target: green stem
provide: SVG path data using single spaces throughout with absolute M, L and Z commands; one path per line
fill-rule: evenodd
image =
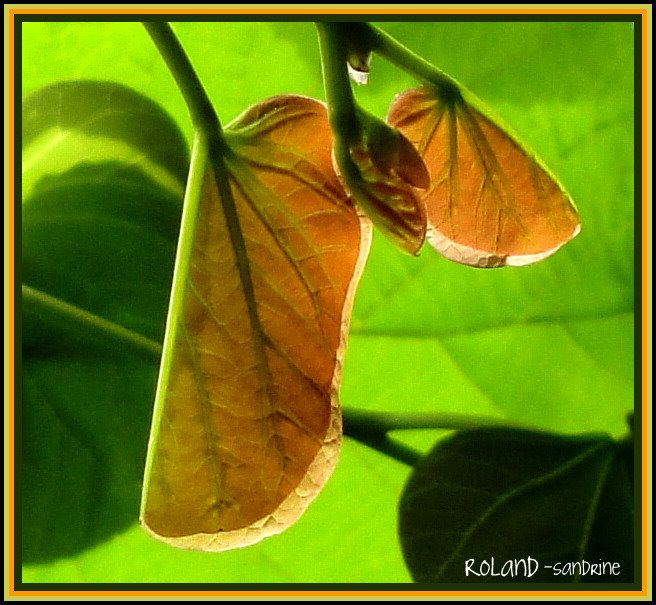
M 243 287 L 251 326 L 255 332 L 261 333 L 260 322 L 255 304 L 254 289 L 244 237 L 224 160 L 229 148 L 224 139 L 218 116 L 191 63 L 175 34 L 168 23 L 159 21 L 143 23 L 173 75 L 184 97 L 197 132 L 203 135 L 198 141 L 202 141 L 203 152 L 209 149 L 209 158 L 235 256 Z M 181 235 L 180 248 L 186 243 Z M 189 242 L 193 241 L 193 233 L 189 232 Z M 188 204 L 186 196 L 184 208 Z
M 214 138 L 222 141 L 222 132 L 219 119 L 209 98 L 188 57 L 172 29 L 168 23 L 161 21 L 143 22 L 143 25 L 152 39 L 172 74 L 186 102 L 194 126 L 204 132 L 210 141 Z
M 442 430 L 468 430 L 480 428 L 511 428 L 536 431 L 541 429 L 507 421 L 507 420 L 474 415 L 438 412 L 430 413 L 402 413 L 367 411 L 347 408 L 343 410 L 344 422 L 344 434 L 384 454 L 410 466 L 414 466 L 423 455 L 418 452 L 396 441 L 388 434 L 393 431 L 425 429 Z
M 338 23 L 322 23 L 316 22 L 319 38 L 322 70 L 328 108 L 329 121 L 335 138 L 348 142 L 358 134 L 359 126 L 357 115 L 357 107 L 352 91 L 347 68 L 347 61 L 348 55 L 346 35 Z
M 161 344 L 126 328 L 29 286 L 22 284 L 22 310 L 24 316 L 30 315 L 47 324 L 56 325 L 62 330 L 69 331 L 75 336 L 120 352 L 133 352 L 155 364 L 159 364 L 161 353 Z
M 437 86 L 451 87 L 459 89 L 459 85 L 455 80 L 409 49 L 387 33 L 374 25 L 368 24 L 373 51 L 384 57 L 391 62 L 418 78 Z
M 367 50 L 378 54 L 416 78 L 431 86 L 435 87 L 442 98 L 453 102 L 462 100 L 461 88 L 458 82 L 409 49 L 387 33 L 370 23 L 337 23 L 332 26 L 340 31 L 343 48 L 354 47 L 360 48 L 360 52 Z
M 409 466 L 414 467 L 423 456 L 420 452 L 393 439 L 387 434 L 380 435 L 367 431 L 361 432 L 355 429 L 349 419 L 349 412 L 345 409 L 343 413 L 344 419 L 344 435 L 361 443 L 391 458 Z
M 403 430 L 435 429 L 450 430 L 467 430 L 483 428 L 511 428 L 535 431 L 540 431 L 538 427 L 511 422 L 504 418 L 496 418 L 471 414 L 440 412 L 423 412 L 409 413 L 381 412 L 358 410 L 349 410 L 349 420 L 354 430 L 364 430 L 378 434 L 385 434 L 392 431 Z

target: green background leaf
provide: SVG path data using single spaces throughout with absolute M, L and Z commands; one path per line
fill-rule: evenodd
M 538 152 L 571 193 L 581 212 L 582 234 L 541 265 L 482 272 L 448 263 L 426 248 L 419 258 L 404 257 L 377 236 L 357 295 L 342 387 L 342 403 L 361 409 L 469 412 L 510 418 L 566 433 L 603 431 L 617 437 L 625 431 L 624 417 L 633 405 L 634 248 L 633 163 L 633 31 L 630 23 L 429 23 L 385 23 L 384 28 L 468 87 L 488 104 Z M 410 582 L 396 535 L 396 506 L 409 469 L 347 439 L 336 471 L 323 492 L 298 523 L 288 531 L 251 548 L 214 555 L 178 551 L 150 540 L 135 523 L 105 542 L 54 561 L 25 565 L 24 582 Z M 323 98 L 316 36 L 310 23 L 216 23 L 173 24 L 226 124 L 255 101 L 276 93 L 297 93 Z M 23 94 L 62 79 L 96 78 L 124 83 L 156 100 L 176 118 L 189 141 L 192 130 L 180 94 L 142 27 L 135 23 L 24 23 L 23 28 Z M 409 77 L 375 57 L 369 85 L 355 91 L 362 104 L 383 117 L 394 94 L 414 85 Z M 103 425 L 93 430 L 115 437 L 108 460 L 130 459 L 122 432 Z M 154 386 L 154 369 L 140 373 L 140 386 L 123 385 L 148 410 L 147 382 Z M 400 435 L 416 447 L 427 448 L 437 438 L 434 431 Z M 115 475 L 135 478 L 142 471 L 116 461 Z M 52 506 L 58 496 L 55 484 L 34 507 Z M 52 408 L 28 420 L 47 428 Z M 80 507 L 92 500 L 72 484 L 80 479 L 72 477 L 69 489 L 78 492 Z M 115 264 L 116 277 L 129 269 L 124 262 Z M 117 307 L 129 309 L 133 298 L 122 298 Z M 118 394 L 117 405 L 136 406 Z M 58 448 L 53 436 L 43 448 Z M 100 458 L 90 454 L 89 469 Z M 141 267 L 143 279 L 154 269 Z
M 23 147 L 22 168 L 24 200 L 30 193 L 35 182 L 42 178 L 46 166 L 51 172 L 60 173 L 84 156 L 99 162 L 105 156 L 140 168 L 145 171 L 154 171 L 157 181 L 179 193 L 186 180 L 188 155 L 182 135 L 169 118 L 154 101 L 116 83 L 81 80 L 73 82 L 59 82 L 41 89 L 24 100 L 22 108 L 22 143 Z

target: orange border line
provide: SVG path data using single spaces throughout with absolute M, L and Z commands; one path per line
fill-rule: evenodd
M 9 392 L 11 404 L 8 409 L 9 431 L 9 562 L 8 595 L 13 596 L 35 597 L 44 596 L 244 596 L 440 596 L 507 596 L 511 597 L 534 596 L 624 596 L 635 597 L 647 595 L 647 542 L 645 533 L 648 526 L 647 503 L 647 360 L 647 305 L 648 301 L 647 280 L 647 197 L 648 191 L 647 168 L 647 104 L 648 100 L 647 71 L 648 50 L 647 35 L 648 22 L 646 9 L 608 9 L 604 10 L 584 9 L 477 9 L 473 10 L 445 9 L 380 9 L 375 11 L 360 9 L 333 10 L 293 9 L 260 9 L 251 13 L 237 9 L 177 9 L 173 10 L 155 9 L 140 10 L 134 9 L 9 9 L 8 14 L 9 69 L 9 101 L 8 105 L 9 131 L 8 139 L 9 145 L 8 161 L 10 174 L 8 186 L 9 198 L 9 268 L 8 275 L 9 295 L 9 330 L 10 342 L 14 342 L 15 311 L 14 306 L 15 275 L 14 270 L 15 223 L 14 198 L 14 158 L 15 124 L 14 15 L 107 14 L 254 14 L 387 14 L 503 14 L 526 15 L 554 14 L 573 15 L 605 14 L 610 15 L 641 15 L 642 33 L 642 163 L 642 308 L 642 393 L 642 517 L 643 529 L 642 552 L 642 590 L 609 591 L 532 590 L 510 591 L 396 590 L 392 591 L 321 591 L 305 590 L 301 591 L 213 590 L 194 591 L 176 590 L 133 591 L 127 590 L 73 590 L 69 592 L 32 590 L 14 591 L 14 547 L 15 543 L 14 522 L 14 411 L 15 396 L 14 385 L 14 349 L 9 351 Z
M 272 591 L 256 590 L 237 591 L 233 590 L 209 590 L 191 591 L 177 590 L 168 591 L 160 590 L 148 591 L 106 590 L 94 591 L 83 590 L 70 593 L 43 591 L 21 591 L 15 596 L 64 596 L 69 593 L 78 596 L 99 596 L 103 597 L 118 596 L 181 596 L 185 595 L 204 596 L 293 596 L 303 597 L 324 596 L 476 596 L 548 596 L 641 596 L 647 593 L 634 591 L 574 591 L 570 590 L 562 591 L 529 590 L 488 592 L 484 591 L 425 590 L 409 591 L 396 590 L 390 591 L 373 590 L 369 591 L 347 590 L 328 591 L 312 590 L 288 591 L 276 590 Z
M 361 9 L 260 9 L 249 11 L 247 7 L 244 9 L 108 9 L 11 9 L 9 13 L 46 15 L 51 14 L 124 14 L 128 15 L 149 14 L 193 14 L 204 15 L 213 14 L 252 15 L 271 14 L 382 14 L 445 14 L 450 15 L 473 14 L 486 15 L 490 14 L 529 15 L 588 15 L 605 14 L 609 15 L 630 14 L 646 14 L 645 9 L 607 9 L 603 10 L 587 9 L 465 9 L 410 9 L 406 10 L 381 8 L 373 10 Z
M 8 58 L 9 62 L 8 71 L 9 83 L 8 124 L 8 166 L 9 170 L 8 187 L 9 200 L 8 209 L 9 226 L 8 231 L 8 254 L 9 266 L 8 270 L 9 310 L 9 325 L 8 329 L 11 349 L 8 356 L 9 374 L 9 390 L 8 421 L 9 425 L 8 446 L 8 473 L 9 503 L 8 510 L 10 526 L 8 532 L 9 559 L 8 566 L 9 575 L 8 582 L 10 594 L 14 592 L 15 564 L 14 558 L 15 546 L 14 521 L 15 517 L 14 502 L 15 486 L 14 465 L 15 439 L 14 430 L 15 422 L 14 413 L 15 393 L 14 389 L 15 363 L 15 349 L 13 345 L 15 341 L 15 311 L 14 307 L 15 287 L 14 261 L 15 237 L 15 195 L 14 178 L 15 174 L 14 141 L 15 114 L 14 99 L 14 84 L 15 80 L 14 57 L 14 15 L 10 12 L 8 25 L 9 29 L 8 40 L 9 47 Z
M 645 9 L 642 13 L 642 92 L 641 96 L 642 110 L 642 144 L 641 148 L 642 158 L 641 166 L 642 170 L 642 269 L 641 273 L 642 281 L 642 302 L 641 325 L 642 343 L 641 349 L 642 361 L 641 367 L 642 373 L 641 387 L 642 391 L 641 403 L 642 407 L 642 471 L 641 475 L 642 493 L 642 569 L 643 587 L 646 586 L 646 581 L 648 570 L 647 562 L 648 496 L 647 490 L 648 478 L 647 440 L 648 436 L 648 383 L 647 379 L 648 365 L 648 273 L 647 269 L 648 263 L 647 249 L 648 233 L 647 199 L 648 195 L 648 147 L 647 142 L 648 74 L 647 64 L 648 58 L 648 48 L 647 31 L 648 25 L 647 12 Z

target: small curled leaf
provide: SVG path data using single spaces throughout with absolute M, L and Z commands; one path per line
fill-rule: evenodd
M 398 247 L 411 254 L 417 254 L 426 237 L 426 211 L 416 189 L 429 187 L 430 178 L 423 161 L 411 143 L 398 131 L 364 112 L 360 112 L 361 136 L 348 143 L 348 155 L 338 151 L 337 156 L 342 158 L 340 171 L 353 197 L 377 227 Z

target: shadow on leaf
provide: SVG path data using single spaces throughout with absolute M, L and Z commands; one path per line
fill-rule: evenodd
M 98 543 L 136 522 L 156 376 L 155 360 L 135 357 L 127 348 L 70 325 L 48 305 L 39 304 L 39 298 L 56 301 L 160 342 L 163 332 L 179 219 L 180 201 L 145 177 L 139 170 L 114 163 L 80 165 L 60 175 L 43 178 L 35 187 L 32 196 L 23 203 L 22 240 L 24 296 L 22 306 L 22 407 L 20 411 L 22 548 L 24 562 L 42 562 L 71 555 Z

